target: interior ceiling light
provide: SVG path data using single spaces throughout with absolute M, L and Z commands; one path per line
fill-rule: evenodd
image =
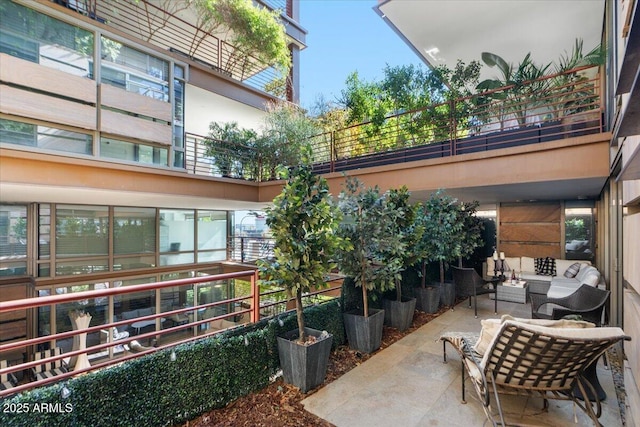
M 439 61 L 442 59 L 438 58 L 439 50 L 439 48 L 435 47 L 433 47 L 429 49 L 425 49 L 425 53 L 431 58 L 435 61 Z

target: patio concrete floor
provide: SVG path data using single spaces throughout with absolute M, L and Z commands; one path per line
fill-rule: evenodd
M 471 384 L 467 385 L 467 404 L 461 404 L 461 386 L 460 359 L 456 351 L 447 344 L 448 364 L 443 363 L 442 343 L 438 340 L 442 333 L 448 331 L 480 332 L 481 327 L 480 320 L 484 318 L 495 318 L 507 313 L 515 317 L 530 318 L 530 305 L 498 301 L 498 316 L 493 313 L 493 301 L 485 295 L 478 297 L 478 319 L 474 317 L 473 311 L 465 301 L 388 347 L 379 352 L 362 364 L 303 400 L 305 409 L 339 427 L 370 426 L 455 426 L 466 427 L 491 425 L 486 419 L 483 409 Z M 590 426 L 594 424 L 581 409 L 575 408 L 576 423 L 574 419 L 573 402 L 550 400 L 548 412 L 543 411 L 541 399 L 512 396 L 502 396 L 503 408 L 507 423 L 525 426 Z M 622 426 L 620 413 L 611 371 L 605 368 L 601 357 L 598 363 L 598 377 L 607 394 L 600 422 L 605 426 Z

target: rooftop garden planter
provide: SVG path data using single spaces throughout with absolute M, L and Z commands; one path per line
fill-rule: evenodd
M 325 278 L 328 273 L 335 265 L 333 261 L 335 252 L 339 249 L 348 250 L 351 245 L 336 233 L 342 212 L 333 204 L 325 179 L 312 173 L 312 167 L 306 163 L 290 171 L 284 171 L 287 182 L 282 191 L 274 200 L 273 205 L 266 209 L 267 222 L 275 242 L 273 260 L 259 260 L 260 272 L 265 276 L 263 283 L 284 288 L 289 296 L 295 299 L 298 330 L 291 335 L 297 338 L 295 342 L 286 342 L 290 339 L 278 339 L 282 368 L 287 370 L 284 377 L 305 392 L 321 383 L 320 374 L 325 373 L 329 355 L 326 346 L 331 347 L 331 341 L 327 339 L 318 340 L 313 338 L 314 344 L 309 345 L 306 332 L 311 332 L 314 338 L 316 333 L 305 328 L 302 298 L 303 294 L 326 285 Z M 292 349 L 292 344 L 302 348 Z

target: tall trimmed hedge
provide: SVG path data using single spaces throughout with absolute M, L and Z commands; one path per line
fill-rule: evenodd
M 276 336 L 297 327 L 295 312 L 214 336 L 179 345 L 173 349 L 167 349 L 121 364 L 52 385 L 36 389 L 0 400 L 0 425 L 4 427 L 23 426 L 27 427 L 82 426 L 169 426 L 184 422 L 210 410 L 223 407 L 237 398 L 264 388 L 279 368 Z M 333 348 L 345 343 L 342 313 L 338 300 L 305 309 L 305 316 L 308 327 L 328 331 L 334 335 Z M 72 392 L 66 399 L 60 395 L 64 385 Z M 171 360 L 171 351 L 175 352 L 175 360 Z

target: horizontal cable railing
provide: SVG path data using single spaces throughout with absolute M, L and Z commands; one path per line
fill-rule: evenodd
M 325 173 L 451 156 L 575 137 L 604 131 L 600 76 L 597 67 L 586 67 L 516 85 L 511 85 L 478 94 L 392 115 L 381 121 L 361 123 L 314 136 L 311 140 L 314 168 L 317 173 Z M 281 162 L 270 153 L 261 153 L 258 147 L 249 147 L 227 141 L 218 141 L 202 136 L 187 134 L 187 172 L 200 175 L 221 176 L 256 181 L 275 179 L 275 171 Z
M 216 334 L 222 331 L 283 313 L 294 308 L 285 290 L 277 288 L 259 286 L 257 270 L 248 266 L 242 271 L 143 284 L 132 285 L 89 291 L 75 292 L 0 302 L 0 315 L 24 311 L 31 312 L 41 309 L 64 311 L 71 303 L 75 308 L 65 313 L 75 319 L 82 318 L 91 312 L 82 310 L 92 307 L 89 302 L 108 298 L 109 313 L 102 324 L 91 325 L 89 316 L 86 326 L 51 334 L 0 344 L 0 359 L 6 360 L 17 352 L 22 354 L 22 362 L 0 369 L 0 376 L 22 373 L 22 380 L 14 387 L 0 391 L 0 397 L 63 380 L 84 373 L 136 358 L 166 348 Z M 167 307 L 154 303 L 144 309 L 136 309 L 136 316 L 124 318 L 124 310 L 116 314 L 114 309 L 116 301 L 153 292 L 180 290 L 185 293 L 196 293 L 198 287 L 207 285 L 215 288 L 222 284 L 238 280 L 249 285 L 237 285 L 245 290 L 243 294 L 211 302 L 194 300 L 189 306 Z M 304 294 L 303 301 L 305 306 L 319 303 L 340 296 L 342 276 L 327 276 L 328 287 L 312 293 Z M 75 359 L 75 364 L 69 370 L 47 378 L 35 379 L 33 369 Z M 43 358 L 34 358 L 43 350 L 56 348 L 65 342 L 68 348 L 73 340 L 73 348 L 60 354 L 48 353 Z M 119 328 L 128 328 L 132 333 L 116 332 Z M 95 335 L 107 338 L 97 343 Z M 92 345 L 87 343 L 87 337 L 94 337 Z M 161 295 L 156 294 L 156 303 L 160 302 Z
M 255 237 L 247 236 L 241 237 L 233 237 L 228 240 L 227 249 L 227 259 L 233 261 L 243 263 L 253 263 L 260 259 L 269 259 L 273 258 L 274 253 L 273 253 L 275 242 L 273 238 L 262 237 L 258 236 Z
M 134 2 L 108 1 L 97 1 L 91 12 L 79 7 L 77 11 L 136 38 L 141 39 L 158 47 L 181 55 L 213 70 L 245 83 L 251 87 L 267 92 L 276 93 L 269 87 L 282 78 L 281 74 L 269 64 L 265 64 L 254 56 L 246 54 L 211 32 L 193 9 L 191 2 L 172 1 L 162 2 L 160 7 L 157 2 L 141 0 Z
M 548 141 L 602 132 L 604 127 L 602 118 L 600 76 L 596 67 L 586 67 L 517 85 L 511 85 L 463 98 L 389 116 L 381 121 L 362 123 L 317 136 L 312 142 L 316 172 L 324 173 L 456 155 Z

